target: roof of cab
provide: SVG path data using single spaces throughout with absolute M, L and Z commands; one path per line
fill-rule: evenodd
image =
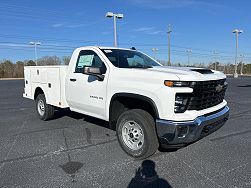
M 128 50 L 133 50 L 129 48 L 121 48 L 117 47 L 103 46 L 83 46 L 78 48 L 89 48 L 87 47 L 92 48 L 98 48 L 102 50 L 103 49 L 112 49 L 110 50 L 115 49 Z

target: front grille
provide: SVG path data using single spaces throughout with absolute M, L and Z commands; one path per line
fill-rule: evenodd
M 200 110 L 215 106 L 216 105 L 221 103 L 224 99 L 225 94 L 227 87 L 226 79 L 220 79 L 222 80 L 203 81 L 193 82 L 191 85 L 192 89 L 193 87 L 193 92 L 188 102 L 187 106 L 187 110 Z

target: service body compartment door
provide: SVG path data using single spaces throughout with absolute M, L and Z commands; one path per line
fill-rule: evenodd
M 40 66 L 35 67 L 31 68 L 31 77 L 32 83 L 46 83 L 47 79 L 47 71 L 48 69 L 44 67 Z
M 32 98 L 32 90 L 31 86 L 32 88 L 31 79 L 31 70 L 27 68 L 24 67 L 24 75 L 25 81 L 24 79 L 25 84 L 24 93 L 24 97 L 28 98 Z
M 55 106 L 59 106 L 59 104 L 61 101 L 61 90 L 60 73 L 60 68 L 48 68 L 46 69 L 47 77 L 47 87 L 46 85 L 47 91 L 47 103 Z

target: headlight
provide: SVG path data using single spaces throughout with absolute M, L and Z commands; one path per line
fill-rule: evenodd
M 191 83 L 192 82 L 184 81 L 170 81 L 166 80 L 165 82 L 164 80 L 164 85 L 170 87 L 189 87 Z
M 174 111 L 176 113 L 181 113 L 185 112 L 187 108 L 187 104 L 189 99 L 189 95 L 187 94 L 181 94 L 177 93 L 175 98 L 175 102 Z

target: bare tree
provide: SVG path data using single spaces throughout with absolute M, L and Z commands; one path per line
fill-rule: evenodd
M 17 61 L 14 67 L 15 67 L 14 71 L 15 69 L 14 74 L 15 74 L 14 77 L 19 78 L 23 78 L 24 76 L 24 62 L 20 61 Z
M 64 65 L 68 65 L 70 61 L 70 57 L 68 56 L 63 56 L 62 59 Z
M 13 71 L 14 73 L 14 68 L 13 70 L 14 66 L 13 63 L 9 60 L 4 60 L 1 64 L 1 74 L 2 78 L 12 78 L 14 76 Z
M 24 63 L 25 66 L 35 66 L 37 64 L 32 60 L 25 60 Z
M 37 64 L 41 66 L 50 65 L 60 65 L 61 63 L 61 59 L 59 57 L 55 56 L 45 56 L 43 57 L 38 59 Z

